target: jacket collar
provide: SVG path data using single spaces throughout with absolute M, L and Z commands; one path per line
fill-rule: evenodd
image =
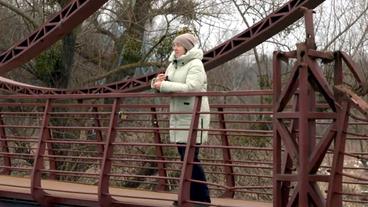
M 195 45 L 192 49 L 188 51 L 183 55 L 178 58 L 175 57 L 175 52 L 172 52 L 168 60 L 174 64 L 180 64 L 184 65 L 190 61 L 194 59 L 197 59 L 202 60 L 203 58 L 203 53 L 202 49 L 199 48 L 198 45 Z

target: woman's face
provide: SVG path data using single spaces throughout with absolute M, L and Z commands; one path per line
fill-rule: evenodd
M 173 46 L 173 50 L 175 53 L 175 57 L 178 58 L 186 53 L 186 52 L 185 48 L 181 45 L 177 43 L 174 43 Z

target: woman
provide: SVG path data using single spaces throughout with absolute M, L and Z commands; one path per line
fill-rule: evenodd
M 176 37 L 173 42 L 173 51 L 169 58 L 170 64 L 166 70 L 165 74 L 160 74 L 152 80 L 152 84 L 151 87 L 156 89 L 160 92 L 207 92 L 207 78 L 202 61 L 203 55 L 203 51 L 199 48 L 197 39 L 193 34 L 186 33 Z M 170 119 L 170 128 L 184 128 L 189 129 L 192 117 L 191 113 L 185 114 L 175 114 L 175 112 L 192 112 L 195 98 L 193 97 L 172 97 L 170 101 L 170 112 L 172 112 Z M 211 203 L 207 184 L 193 183 L 192 182 L 190 200 L 205 202 Z M 179 144 L 186 144 L 188 137 L 188 130 L 170 130 L 170 141 Z M 202 166 L 198 164 L 193 165 L 192 178 L 195 180 L 206 181 L 205 175 Z M 210 120 L 210 114 L 201 114 L 198 128 L 203 129 L 208 129 Z M 197 145 L 207 141 L 208 136 L 208 132 L 203 130 L 197 132 L 197 137 L 196 141 Z M 201 112 L 209 112 L 209 105 L 207 97 L 202 97 Z M 178 149 L 182 162 L 185 155 L 185 146 L 179 146 Z M 194 162 L 200 162 L 198 157 L 199 153 L 199 148 L 196 148 Z

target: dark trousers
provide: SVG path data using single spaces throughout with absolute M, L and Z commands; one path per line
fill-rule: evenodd
M 197 183 L 192 182 L 190 186 L 190 199 L 194 201 L 206 202 L 210 203 L 211 202 L 209 194 L 209 190 L 207 184 Z M 192 178 L 193 180 L 206 181 L 206 179 L 204 171 L 201 165 L 199 164 L 194 164 L 193 167 L 192 174 Z M 178 146 L 178 153 L 179 151 L 181 161 L 185 160 L 184 159 L 186 147 L 182 146 Z M 199 149 L 198 146 L 195 150 L 194 162 L 200 162 L 199 158 L 198 157 L 199 153 Z M 177 143 L 180 144 L 186 144 L 184 143 Z

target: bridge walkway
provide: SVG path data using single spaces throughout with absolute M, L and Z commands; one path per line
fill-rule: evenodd
M 46 193 L 57 200 L 63 200 L 63 205 L 67 204 L 74 205 L 79 202 L 84 205 L 94 206 L 98 206 L 97 186 L 93 185 L 79 184 L 64 182 L 49 180 L 42 180 L 42 186 Z M 171 207 L 174 200 L 177 200 L 177 195 L 173 193 L 161 192 L 156 192 L 141 190 L 136 190 L 117 188 L 109 188 L 110 192 L 114 200 L 119 202 L 115 204 L 130 204 L 134 206 Z M 6 197 L 27 200 L 32 200 L 30 186 L 30 178 L 7 176 L 0 176 L 0 195 Z M 242 200 L 219 198 L 214 198 L 212 201 L 213 206 L 240 207 L 271 207 L 272 203 L 259 202 Z M 74 189 L 78 189 L 78 191 L 72 190 Z

